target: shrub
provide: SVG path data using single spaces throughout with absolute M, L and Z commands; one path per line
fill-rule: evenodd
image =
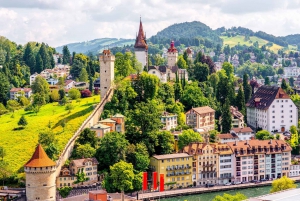
M 60 188 L 56 189 L 58 190 L 60 195 L 64 198 L 66 198 L 70 193 L 72 189 L 72 187 L 65 186 L 65 187 Z
M 22 115 L 18 123 L 19 126 L 26 126 L 28 124 L 26 119 L 24 115 Z
M 99 88 L 95 88 L 94 91 L 94 95 L 99 95 L 100 93 L 100 92 Z
M 33 105 L 27 105 L 29 106 L 25 107 L 24 111 L 32 111 L 33 109 Z
M 69 90 L 68 94 L 69 98 L 73 99 L 71 100 L 75 100 L 79 98 L 80 98 L 81 95 L 79 90 L 75 88 L 73 88 Z
M 18 97 L 18 102 L 19 102 L 21 106 L 26 106 L 30 104 L 29 98 L 28 100 L 26 97 L 22 96 L 20 97 Z
M 69 113 L 74 109 L 74 105 L 73 105 L 69 103 L 69 104 L 66 105 L 65 109 L 69 111 Z
M 82 98 L 91 97 L 92 95 L 91 91 L 87 89 L 81 91 L 81 96 Z

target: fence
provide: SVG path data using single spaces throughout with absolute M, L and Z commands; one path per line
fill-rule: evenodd
M 65 162 L 70 156 L 72 152 L 75 142 L 77 138 L 80 134 L 85 128 L 89 128 L 93 125 L 97 123 L 105 105 L 108 101 L 110 101 L 114 91 L 113 92 L 113 88 L 110 88 L 107 92 L 105 96 L 95 108 L 91 114 L 89 116 L 81 125 L 71 138 L 66 145 L 59 158 L 56 162 L 56 176 L 59 176 L 61 168 L 64 164 Z

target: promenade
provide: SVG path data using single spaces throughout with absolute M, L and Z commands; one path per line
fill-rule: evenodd
M 149 200 L 156 199 L 172 197 L 188 195 L 196 194 L 200 194 L 214 192 L 230 190 L 234 190 L 250 188 L 265 186 L 270 186 L 272 183 L 272 181 L 266 181 L 257 184 L 251 183 L 235 185 L 225 186 L 220 185 L 212 187 L 207 188 L 205 187 L 194 187 L 181 189 L 167 190 L 160 192 L 139 193 L 138 199 L 140 200 L 145 199 L 151 199 Z M 294 177 L 290 179 L 292 179 L 296 181 L 296 182 L 300 182 L 300 177 Z

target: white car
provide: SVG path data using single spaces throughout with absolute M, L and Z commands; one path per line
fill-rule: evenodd
M 230 183 L 226 183 L 223 185 L 228 186 L 233 185 Z

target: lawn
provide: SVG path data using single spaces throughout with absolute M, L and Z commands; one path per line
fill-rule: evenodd
M 249 41 L 244 41 L 245 36 L 239 35 L 238 35 L 233 37 L 221 36 L 222 40 L 223 38 L 224 44 L 225 45 L 230 45 L 228 46 L 232 47 L 238 44 L 239 43 L 241 45 L 245 45 L 249 46 L 253 44 L 253 43 L 257 41 L 260 47 L 263 45 L 267 44 L 269 41 L 259 38 L 255 36 L 251 36 Z M 273 46 L 269 47 L 268 48 L 276 53 L 279 52 L 277 51 L 283 48 L 283 47 L 276 44 L 273 44 Z
M 70 112 L 65 110 L 65 106 L 61 106 L 56 103 L 50 103 L 41 107 L 40 111 L 37 115 L 31 112 L 27 112 L 23 109 L 15 111 L 12 119 L 12 113 L 5 114 L 0 117 L 0 146 L 3 146 L 6 151 L 5 161 L 9 163 L 11 171 L 15 172 L 21 168 L 29 160 L 33 153 L 38 141 L 38 133 L 48 128 L 49 124 L 54 132 L 58 143 L 59 149 L 62 150 L 75 131 L 79 128 L 81 124 L 91 113 L 94 107 L 92 106 L 100 102 L 100 96 L 89 97 L 81 100 L 78 104 L 74 100 L 72 104 L 76 107 Z M 22 130 L 13 130 L 18 127 L 17 123 L 23 114 L 29 124 Z M 65 121 L 66 125 L 64 131 L 60 124 L 61 121 Z

